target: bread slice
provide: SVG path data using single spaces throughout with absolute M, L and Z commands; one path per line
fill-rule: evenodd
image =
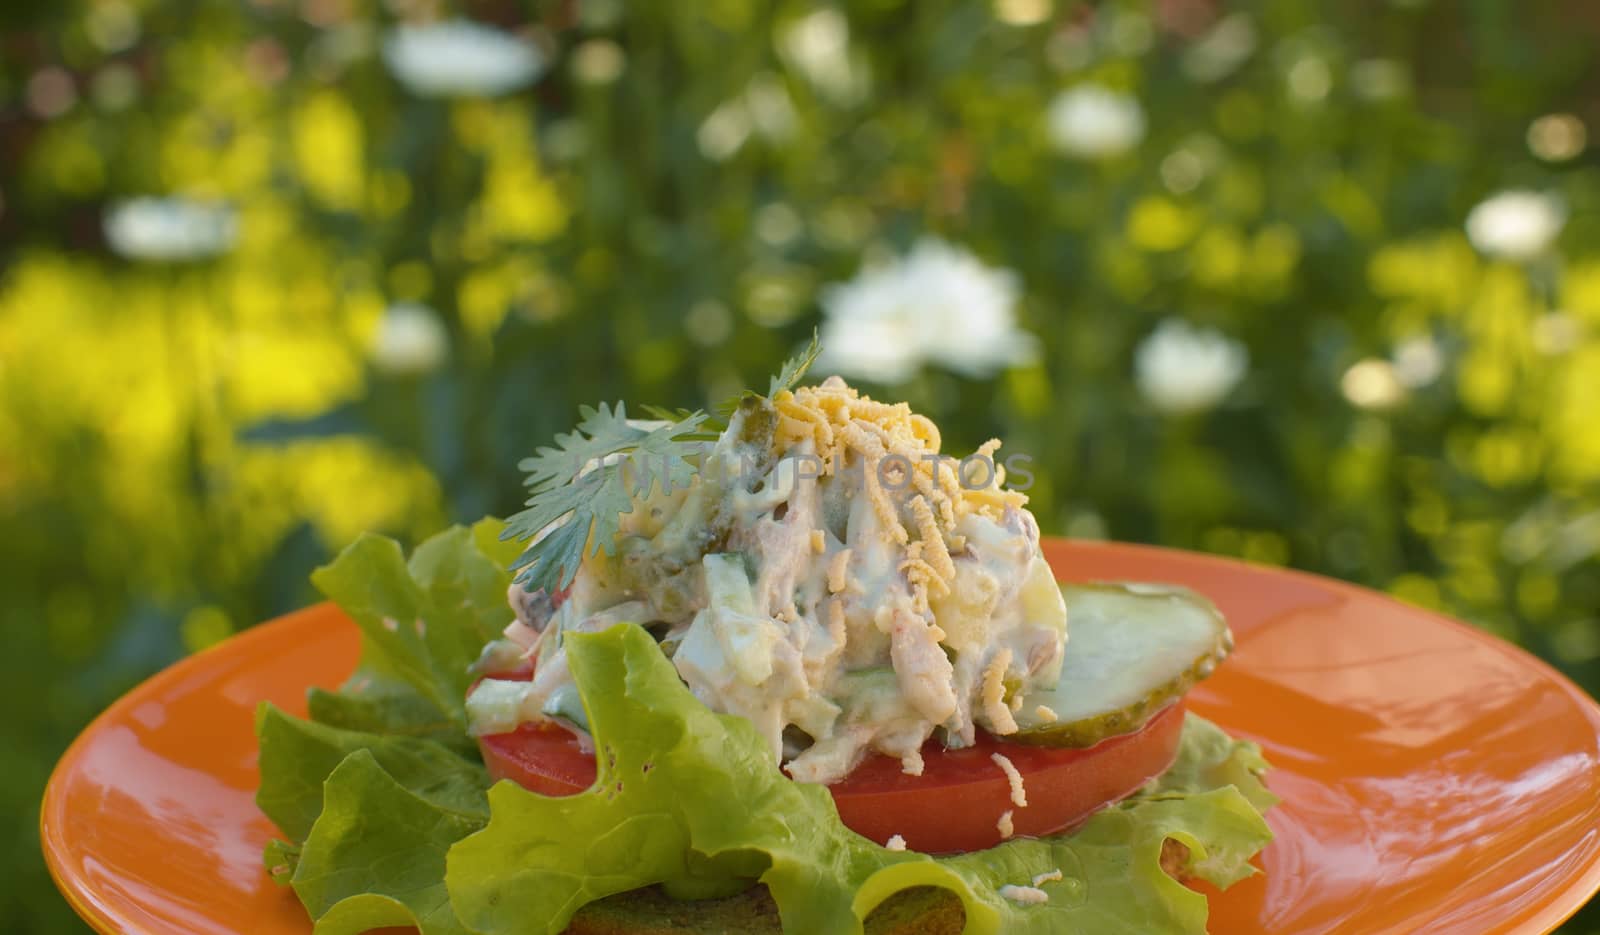
M 686 901 L 671 898 L 656 886 L 615 895 L 587 905 L 578 911 L 564 935 L 783 935 L 777 909 L 765 886 L 758 885 L 728 898 Z M 965 924 L 965 913 L 958 898 L 950 891 L 928 885 L 901 891 L 884 902 L 866 918 L 865 935 L 959 935 Z M 1188 882 L 1189 848 L 1174 839 L 1164 840 L 1160 860 L 1163 871 L 1180 882 Z
M 583 907 L 574 917 L 564 935 L 783 935 L 775 904 L 764 886 L 758 885 L 733 897 L 689 902 L 670 898 L 657 886 L 615 895 Z M 866 935 L 959 935 L 965 924 L 965 914 L 958 898 L 947 890 L 928 886 L 906 889 L 887 900 L 870 914 L 865 925 Z

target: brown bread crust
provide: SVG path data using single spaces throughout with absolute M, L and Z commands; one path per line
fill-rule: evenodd
M 783 935 L 776 908 L 765 887 L 759 885 L 729 898 L 688 902 L 670 899 L 657 886 L 616 895 L 585 906 L 575 916 L 565 935 Z M 918 887 L 901 892 L 876 908 L 866 921 L 866 935 L 959 935 L 966 917 L 958 898 L 948 891 L 934 887 Z
M 690 902 L 670 898 L 657 886 L 611 896 L 581 908 L 563 935 L 783 935 L 775 904 L 764 886 L 758 885 L 732 897 Z M 866 920 L 865 935 L 959 935 L 965 925 L 965 913 L 956 895 L 939 887 L 925 886 L 901 891 L 875 909 Z M 1160 860 L 1163 871 L 1181 882 L 1187 882 L 1185 871 L 1189 858 L 1189 848 L 1170 838 L 1164 842 Z

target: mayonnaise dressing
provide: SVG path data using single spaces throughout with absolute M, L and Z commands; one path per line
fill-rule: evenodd
M 632 621 L 654 631 L 690 690 L 714 711 L 746 717 L 766 740 L 774 758 L 797 780 L 837 782 L 871 751 L 899 758 L 908 772 L 921 772 L 921 746 L 935 735 L 948 747 L 971 745 L 978 727 L 997 735 L 1010 734 L 1029 692 L 1056 686 L 1067 632 L 1065 604 L 1040 550 L 1037 526 L 1018 492 L 1002 490 L 1003 471 L 991 462 L 984 486 L 963 487 L 950 458 L 940 461 L 937 429 L 903 405 L 876 404 L 833 378 L 816 387 L 746 399 L 686 490 L 652 489 L 624 516 L 615 542 L 585 559 L 559 608 L 512 590 L 516 623 L 484 653 L 486 662 L 518 654 L 535 662 L 531 683 L 485 679 L 467 700 L 472 729 L 478 734 L 502 731 L 528 721 L 554 719 L 577 731 L 584 729 L 562 643 L 564 635 Z

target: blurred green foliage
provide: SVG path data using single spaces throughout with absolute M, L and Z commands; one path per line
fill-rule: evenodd
M 907 384 L 867 388 L 936 416 L 953 451 L 997 435 L 1035 459 L 1034 506 L 1046 531 L 1165 543 L 1333 574 L 1436 607 L 1523 644 L 1594 692 L 1600 685 L 1600 171 L 1582 136 L 1596 121 L 1598 16 L 1582 0 L 1499 3 L 1166 0 L 1093 6 L 1064 0 L 647 3 L 612 0 L 450 8 L 432 0 L 74 0 L 6 4 L 0 84 L 0 265 L 0 697 L 8 711 L 0 789 L 0 929 L 80 931 L 43 877 L 34 825 L 43 779 L 69 738 L 120 691 L 182 654 L 313 599 L 306 573 L 364 528 L 409 536 L 518 505 L 517 459 L 571 424 L 578 404 L 616 398 L 696 407 L 762 377 L 816 325 L 823 288 L 932 233 L 1018 275 L 1021 326 L 1039 336 L 1043 354 L 986 382 L 927 367 Z M 416 96 L 385 69 L 382 44 L 397 20 L 462 15 L 519 32 L 546 66 L 532 86 L 499 96 Z M 1135 347 L 1170 316 L 1230 334 L 1249 354 L 1244 380 L 1217 407 L 1165 412 L 1137 390 Z M 237 239 L 210 260 L 143 262 L 109 250 L 103 221 L 124 198 L 152 194 L 222 201 L 237 214 Z M 1086 83 L 1135 95 L 1148 128 L 1129 151 L 1079 159 L 1052 144 L 1048 113 L 1059 91 Z M 1512 255 L 1464 228 L 1472 206 L 1505 189 L 1541 191 L 1565 221 L 1552 248 Z M 432 308 L 413 356 L 382 354 L 385 309 L 403 302 Z M 1424 373 L 1399 382 L 1401 347 L 1424 348 Z M 1568 930 L 1600 931 L 1593 908 Z

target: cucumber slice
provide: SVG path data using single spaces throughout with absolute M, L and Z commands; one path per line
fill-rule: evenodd
M 1086 747 L 1108 737 L 1136 730 L 1158 711 L 1182 696 L 1195 682 L 1208 676 L 1233 648 L 1233 639 L 1220 613 L 1206 598 L 1177 586 L 1136 583 L 1107 583 L 1063 587 L 1069 633 L 1059 683 L 1050 691 L 1028 693 L 1016 718 L 1019 730 L 1005 739 L 1048 746 Z M 1036 713 L 1040 705 L 1049 708 L 1057 717 L 1049 722 Z

